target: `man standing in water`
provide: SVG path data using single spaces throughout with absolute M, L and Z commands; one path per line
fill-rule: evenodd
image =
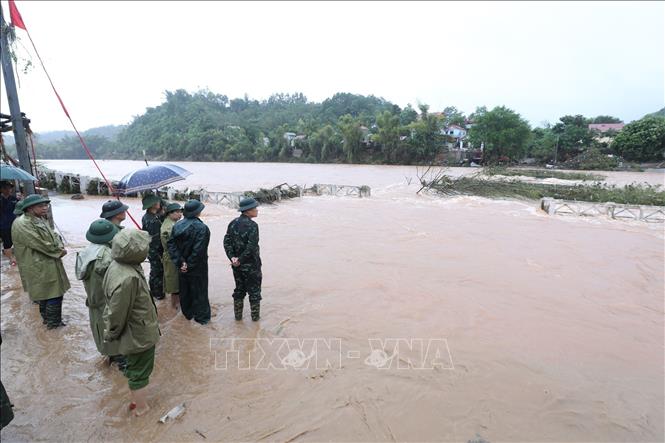
M 260 309 L 262 277 L 259 244 L 259 227 L 252 219 L 258 216 L 258 202 L 252 198 L 246 198 L 240 201 L 239 210 L 242 214 L 229 224 L 224 239 L 224 248 L 227 256 L 231 262 L 236 287 L 233 293 L 234 303 L 234 314 L 236 320 L 242 320 L 245 294 L 249 293 L 249 300 L 252 320 L 257 322 L 260 318 Z
M 157 310 L 148 287 L 141 264 L 147 257 L 151 240 L 148 234 L 143 231 L 126 229 L 121 231 L 113 238 L 111 254 L 113 261 L 109 266 L 103 279 L 102 286 L 107 303 L 104 312 L 104 341 L 117 347 L 118 352 L 126 357 L 127 365 L 125 372 L 132 397 L 130 409 L 134 409 L 134 415 L 140 416 L 148 411 L 146 388 L 154 366 L 155 346 L 159 339 L 160 334 L 157 317 Z
M 15 249 L 13 253 L 18 270 L 24 292 L 28 292 L 27 283 L 25 279 L 25 272 L 22 267 L 22 262 L 25 263 L 26 258 L 21 258 L 24 254 L 25 248 L 18 245 L 14 245 L 13 249 Z M 13 213 L 16 217 L 12 225 L 12 232 L 14 232 L 14 225 L 19 224 L 19 225 L 24 222 L 23 212 L 22 208 L 24 200 L 20 200 L 16 205 Z
M 168 249 L 171 259 L 175 266 L 180 272 L 179 286 L 180 292 L 180 303 L 183 315 L 189 320 L 194 318 L 196 322 L 205 325 L 210 321 L 211 311 L 208 296 L 208 248 L 210 237 L 209 228 L 200 220 L 199 215 L 206 205 L 197 200 L 190 200 L 185 204 L 183 214 L 185 218 L 174 225 L 171 237 L 168 241 Z
M 168 241 L 171 236 L 173 227 L 176 222 L 182 218 L 182 207 L 177 203 L 171 203 L 166 206 L 165 214 L 167 215 L 161 226 L 160 234 L 163 253 L 162 259 L 164 274 L 164 289 L 165 293 L 171 294 L 171 303 L 173 308 L 177 308 L 180 304 L 179 299 L 179 271 L 172 262 L 168 249 Z
M 50 200 L 40 195 L 34 194 L 24 198 L 23 207 L 24 215 L 12 225 L 12 234 L 21 262 L 21 272 L 25 279 L 30 297 L 33 301 L 39 301 L 40 313 L 49 330 L 65 325 L 62 321 L 62 302 L 64 293 L 71 287 L 63 266 L 62 259 L 67 253 L 61 239 L 51 228 L 46 221 Z
M 102 207 L 102 213 L 100 214 L 100 218 L 105 219 L 109 221 L 115 225 L 120 229 L 125 228 L 121 224 L 126 218 L 127 214 L 126 211 L 130 208 L 118 200 L 108 200 Z
M 151 240 L 148 258 L 150 265 L 150 269 L 149 282 L 151 295 L 156 299 L 160 300 L 165 298 L 163 284 L 163 271 L 162 256 L 163 252 L 160 237 L 160 230 L 162 222 L 162 209 L 161 200 L 157 195 L 151 194 L 145 196 L 142 201 L 144 210 L 146 211 L 142 219 L 142 230 L 148 232 Z
M 104 310 L 107 304 L 102 285 L 105 274 L 112 261 L 111 250 L 111 240 L 120 231 L 116 225 L 105 219 L 98 219 L 91 224 L 86 234 L 86 239 L 91 242 L 84 251 L 77 256 L 76 269 L 77 279 L 82 280 L 87 297 L 85 303 L 89 310 L 91 332 L 99 353 L 109 357 L 109 364 L 116 363 L 119 369 L 124 370 L 127 362 L 123 356 L 118 354 L 118 342 L 104 342 L 103 337 L 104 326 L 103 317 Z

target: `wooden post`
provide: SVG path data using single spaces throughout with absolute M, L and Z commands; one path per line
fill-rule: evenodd
M 21 168 L 32 175 L 32 171 L 28 152 L 26 136 L 20 109 L 11 57 L 9 52 L 7 32 L 8 26 L 4 19 L 2 7 L 0 5 L 0 34 L 2 50 L 1 54 L 3 75 L 11 117 L 15 143 Z M 35 192 L 33 181 L 25 181 L 24 184 L 25 193 L 29 195 Z

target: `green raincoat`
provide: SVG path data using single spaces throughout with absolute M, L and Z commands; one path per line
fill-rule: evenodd
M 150 349 L 158 342 L 160 334 L 157 317 L 157 310 L 148 287 L 141 264 L 147 256 L 151 237 L 144 231 L 126 229 L 119 232 L 112 241 L 112 255 L 113 261 L 108 268 L 102 284 L 107 303 L 104 312 L 104 341 L 118 344 L 118 353 L 124 355 L 135 354 Z
M 163 254 L 162 259 L 164 274 L 164 292 L 170 294 L 179 293 L 179 270 L 176 268 L 169 255 L 167 243 L 171 236 L 173 226 L 176 223 L 167 216 L 161 226 L 160 234 L 161 238 L 161 243 L 164 251 Z
M 103 314 L 107 303 L 102 285 L 104 277 L 108 268 L 112 262 L 111 248 L 111 244 L 97 244 L 91 243 L 78 257 L 76 267 L 76 275 L 78 279 L 82 281 L 87 295 L 86 304 L 89 310 L 90 320 L 90 326 L 97 349 L 102 355 L 111 356 L 118 355 L 119 342 L 104 342 L 103 338 L 104 326 Z
M 26 246 L 14 244 L 14 254 L 16 261 L 23 289 L 26 292 L 28 292 L 27 282 L 25 278 L 25 272 L 23 268 L 28 265 L 21 265 L 26 261 L 25 254 Z M 13 222 L 11 230 L 12 234 L 12 238 L 16 238 L 16 234 L 17 230 L 21 229 L 20 225 L 25 222 L 26 218 L 22 215 L 16 218 Z
M 31 300 L 40 301 L 61 297 L 71 287 L 60 256 L 64 248 L 61 238 L 52 230 L 44 219 L 25 214 L 14 222 L 12 229 L 12 236 L 17 253 L 17 261 L 20 260 L 20 272 L 26 284 Z

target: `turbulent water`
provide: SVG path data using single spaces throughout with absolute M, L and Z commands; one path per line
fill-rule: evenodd
M 664 307 L 665 269 L 663 225 L 548 216 L 529 201 L 494 201 L 470 197 L 447 199 L 417 194 L 415 167 L 254 164 L 180 163 L 194 173 L 181 187 L 204 186 L 211 190 L 241 191 L 288 182 L 292 184 L 334 183 L 372 186 L 371 199 L 307 197 L 260 208 L 261 249 L 264 266 L 262 321 L 251 323 L 247 306 L 243 323 L 233 320 L 231 292 L 234 282 L 221 243 L 227 224 L 237 213 L 226 207 L 207 206 L 202 218 L 211 227 L 210 290 L 213 318 L 206 327 L 184 320 L 166 301 L 158 302 L 161 336 L 149 390 L 150 412 L 144 418 L 129 417 L 127 380 L 97 354 L 89 328 L 84 290 L 73 274 L 75 252 L 85 247 L 84 229 L 98 214 L 103 200 L 89 197 L 82 201 L 53 197 L 54 216 L 70 250 L 64 261 L 73 285 L 64 300 L 65 328 L 48 332 L 40 322 L 38 310 L 21 290 L 17 272 L 2 261 L 2 380 L 15 406 L 15 420 L 1 432 L 3 441 L 103 441 L 466 441 L 479 435 L 490 441 L 664 441 Z M 663 182 L 663 173 L 604 173 L 612 183 Z M 140 162 L 100 162 L 109 177 L 119 178 Z M 93 175 L 90 162 L 47 162 L 52 168 Z M 174 422 L 157 423 L 162 414 L 183 401 L 187 412 Z M 141 218 L 139 201 L 128 199 L 134 218 Z

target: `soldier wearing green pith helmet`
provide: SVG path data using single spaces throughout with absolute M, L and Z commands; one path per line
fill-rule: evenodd
M 171 237 L 174 224 L 182 218 L 182 207 L 177 203 L 171 203 L 166 206 L 165 214 L 165 218 L 161 226 L 160 234 L 162 247 L 164 252 L 162 259 L 164 275 L 164 292 L 171 295 L 171 301 L 172 307 L 176 308 L 180 305 L 179 296 L 179 271 L 171 260 L 168 249 L 168 242 Z
M 242 320 L 245 294 L 249 294 L 251 317 L 253 321 L 258 321 L 260 317 L 260 307 L 262 278 L 259 242 L 259 227 L 252 219 L 258 216 L 258 202 L 252 198 L 246 198 L 240 201 L 239 210 L 242 214 L 229 224 L 224 239 L 224 248 L 227 256 L 231 262 L 236 287 L 233 293 L 235 320 Z
M 144 197 L 142 201 L 144 210 L 146 211 L 142 219 L 142 230 L 147 232 L 150 236 L 150 247 L 148 257 L 150 264 L 150 268 L 149 283 L 151 295 L 156 299 L 160 300 L 165 297 L 163 285 L 163 267 L 162 260 L 163 250 L 160 237 L 160 232 L 162 221 L 162 201 L 160 197 L 153 194 L 149 194 Z

